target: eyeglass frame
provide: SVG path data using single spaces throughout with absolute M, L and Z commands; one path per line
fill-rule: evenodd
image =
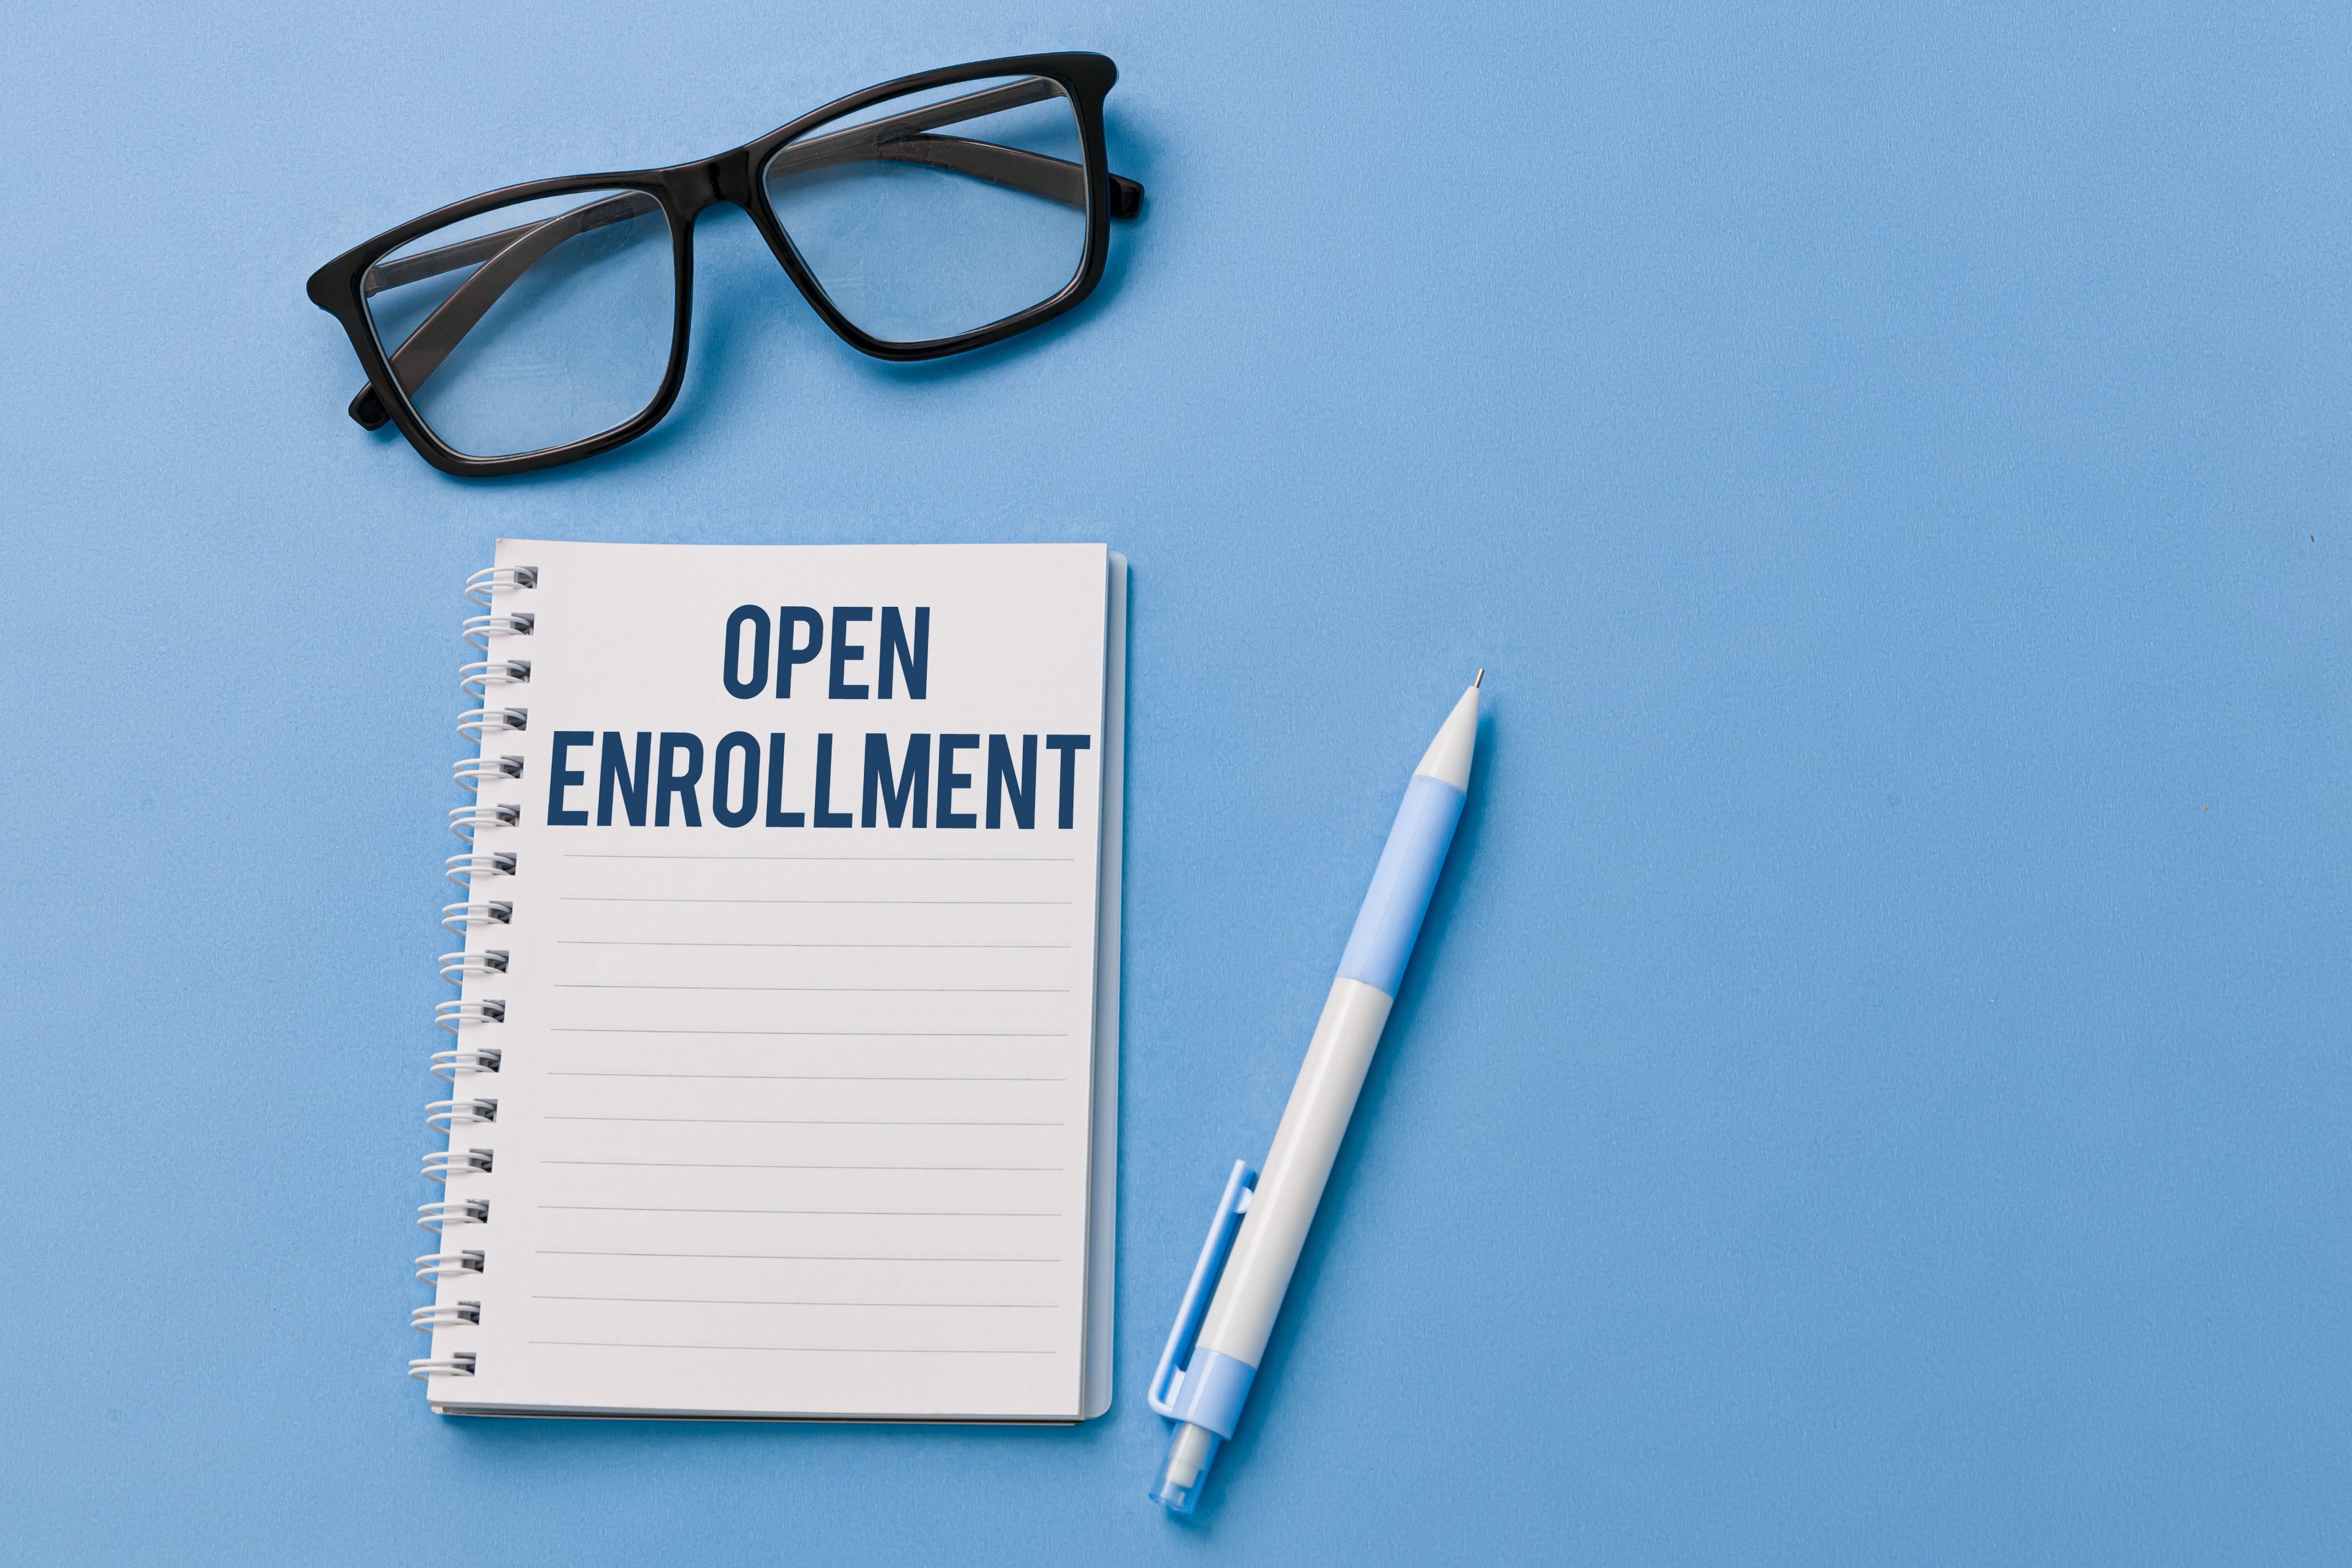
M 1118 76 L 1114 61 L 1092 52 L 1009 57 L 935 69 L 887 81 L 835 100 L 741 146 L 709 158 L 657 169 L 545 179 L 501 188 L 446 205 L 383 232 L 327 262 L 308 279 L 307 296 L 342 325 L 369 380 L 347 411 L 364 429 L 379 429 L 388 419 L 431 465 L 454 476 L 489 477 L 543 469 L 605 453 L 640 436 L 665 418 L 682 387 L 690 339 L 694 223 L 703 211 L 726 203 L 748 213 L 803 298 L 843 340 L 869 356 L 893 361 L 918 361 L 979 349 L 1040 325 L 1080 304 L 1098 284 L 1107 264 L 1110 220 L 1139 214 L 1144 187 L 1108 170 L 1102 116 L 1104 99 Z M 860 329 L 835 306 L 792 244 L 769 200 L 761 171 L 782 148 L 811 130 L 893 98 L 993 77 L 1038 77 L 1059 85 L 1072 107 L 1079 131 L 1087 232 L 1080 266 L 1067 283 L 1046 300 L 968 332 L 912 342 L 877 339 Z M 467 218 L 522 202 L 590 192 L 642 192 L 657 201 L 670 229 L 676 292 L 669 361 L 660 389 L 644 410 L 619 426 L 574 441 L 522 454 L 481 458 L 457 452 L 436 435 L 414 408 L 375 330 L 362 290 L 369 268 L 412 240 Z

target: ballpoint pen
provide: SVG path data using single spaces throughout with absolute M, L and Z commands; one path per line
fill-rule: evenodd
M 1341 959 L 1339 968 L 1260 1176 L 1244 1160 L 1234 1166 L 1149 1393 L 1152 1408 L 1180 1423 L 1150 1497 L 1173 1512 L 1192 1513 L 1219 1445 L 1233 1434 L 1405 968 L 1464 805 L 1475 749 L 1482 669 L 1445 721 L 1413 774 Z

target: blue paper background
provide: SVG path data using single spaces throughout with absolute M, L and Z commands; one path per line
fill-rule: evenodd
M 0 679 L 10 1167 L 0 1386 L 0 1556 L 28 1563 L 2309 1563 L 2352 1552 L 2346 816 L 2348 15 L 2326 5 L 118 5 L 17 11 L 0 63 L 9 219 L 0 225 Z M 463 580 L 500 534 L 656 540 L 1109 539 L 1134 559 L 1118 1407 L 1085 1429 L 1033 1432 L 443 1421 L 404 1376 L 426 1075 Z M 516 483 L 462 485 L 346 420 L 352 358 L 301 281 L 341 247 L 440 202 L 517 179 L 701 156 L 874 79 L 1042 47 L 1111 53 L 1114 162 L 1151 192 L 1095 302 L 1047 332 L 956 362 L 895 370 L 845 350 L 796 298 L 740 214 L 705 222 L 692 374 L 668 424 L 619 455 Z M 1465 824 L 1250 1411 L 1195 1521 L 1164 1519 L 1141 1495 L 1165 1438 L 1140 1392 L 1227 1162 L 1264 1148 L 1407 771 L 1454 693 L 1484 664 L 1492 705 Z

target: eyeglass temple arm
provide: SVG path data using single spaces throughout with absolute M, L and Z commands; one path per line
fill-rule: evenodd
M 920 134 L 932 126 L 952 123 L 1051 97 L 1056 89 L 1040 78 L 965 96 L 793 145 L 769 160 L 764 177 L 868 160 L 919 163 L 976 177 L 1084 209 L 1087 199 L 1082 164 L 971 139 Z M 487 263 L 449 294 L 390 356 L 393 374 L 404 392 L 415 392 L 509 287 L 557 246 L 575 235 L 659 210 L 653 196 L 629 192 L 537 224 L 520 225 L 371 267 L 362 279 L 363 297 L 481 261 Z M 373 383 L 360 390 L 346 412 L 365 429 L 374 430 L 390 417 Z M 1111 215 L 1129 219 L 1139 212 L 1144 189 L 1139 183 L 1111 174 Z
M 569 225 L 562 238 L 657 211 L 658 201 L 644 193 L 625 193 L 545 220 L 519 225 L 370 267 L 362 278 L 363 298 L 489 258 L 526 235 L 551 225 Z

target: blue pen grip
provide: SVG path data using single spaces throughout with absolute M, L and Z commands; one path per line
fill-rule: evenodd
M 1449 783 L 1416 773 L 1409 786 L 1339 965 L 1339 977 L 1358 981 L 1393 997 L 1409 959 L 1466 798 L 1464 791 Z

